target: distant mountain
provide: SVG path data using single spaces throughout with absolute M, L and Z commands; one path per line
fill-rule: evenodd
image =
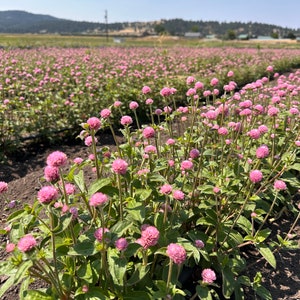
M 229 32 L 233 33 L 237 36 L 241 34 L 245 34 L 254 36 L 263 35 L 269 35 L 276 34 L 281 37 L 300 35 L 300 29 L 296 30 L 268 24 L 257 23 L 247 22 L 249 23 L 235 22 L 221 23 L 214 21 L 187 21 L 180 19 L 162 20 L 151 22 L 132 22 L 108 23 L 110 24 L 91 22 L 82 22 L 69 20 L 58 18 L 48 15 L 35 14 L 23 11 L 13 10 L 15 11 L 0 11 L 0 33 L 46 33 L 69 34 L 105 34 L 108 32 L 112 35 L 135 35 L 140 36 L 161 33 L 166 33 L 173 35 L 184 36 L 186 32 L 199 32 L 202 36 L 211 35 L 215 35 L 223 38 Z

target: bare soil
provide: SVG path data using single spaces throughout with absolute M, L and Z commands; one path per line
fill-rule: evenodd
M 41 187 L 40 179 L 43 175 L 43 169 L 46 164 L 46 158 L 52 151 L 59 150 L 65 152 L 71 161 L 76 157 L 86 158 L 89 153 L 89 149 L 81 142 L 62 145 L 37 145 L 21 150 L 10 157 L 6 163 L 0 165 L 0 181 L 6 181 L 9 185 L 9 190 L 6 194 L 8 199 L 18 201 L 20 206 L 25 202 L 30 202 Z M 246 250 L 244 254 L 252 265 L 246 272 L 252 279 L 258 271 L 262 272 L 264 279 L 264 285 L 271 293 L 274 300 L 300 299 L 300 224 L 298 224 L 293 232 L 297 235 L 299 245 L 299 249 L 293 250 L 285 250 L 276 254 L 277 262 L 277 267 L 275 271 L 265 260 L 260 260 L 261 256 L 256 251 Z M 274 235 L 284 232 L 287 233 L 294 220 L 294 216 L 283 214 L 281 219 L 272 224 L 271 228 Z M 0 228 L 5 227 L 6 215 L 10 212 L 6 210 L 7 206 L 4 202 L 0 202 Z M 14 300 L 18 299 L 18 291 L 17 287 L 8 291 L 2 300 Z M 104 134 L 98 139 L 102 145 L 113 146 L 113 138 L 109 135 Z M 245 295 L 247 300 L 260 299 L 249 292 Z M 0 242 L 2 247 L 6 243 L 5 236 L 0 236 Z M 0 260 L 4 259 L 6 255 L 4 251 L 0 249 Z M 0 276 L 0 285 L 7 279 Z

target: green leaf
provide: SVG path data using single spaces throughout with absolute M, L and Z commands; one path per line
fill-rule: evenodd
M 228 267 L 224 267 L 222 271 L 223 282 L 222 289 L 223 294 L 226 299 L 229 299 L 233 292 L 235 288 L 235 284 L 236 285 L 233 272 Z
M 267 228 L 262 230 L 261 230 L 256 234 L 255 238 L 257 243 L 260 243 L 267 239 L 268 235 L 269 236 L 271 232 L 271 230 Z
M 255 291 L 262 299 L 267 300 L 272 300 L 272 296 L 270 292 L 264 287 L 260 285 L 261 286 L 255 287 L 254 288 Z
M 131 197 L 127 204 L 126 208 L 128 213 L 135 221 L 138 221 L 142 224 L 145 218 L 145 206 L 141 203 L 136 202 L 136 200 L 132 198 Z
M 92 268 L 89 262 L 85 264 L 82 264 L 79 268 L 77 272 L 78 277 L 85 280 L 86 281 L 90 283 L 94 282 L 93 281 L 93 273 Z
M 29 268 L 33 265 L 33 262 L 30 260 L 23 262 L 18 268 L 14 278 L 15 279 L 14 283 L 16 284 L 20 282 L 23 278 L 28 276 L 27 272 Z
M 65 215 L 63 216 L 62 216 L 58 226 L 55 228 L 54 228 L 53 232 L 57 234 L 64 232 L 69 226 L 72 221 L 72 215 Z
M 204 286 L 197 285 L 196 287 L 196 291 L 198 295 L 201 300 L 211 300 L 213 299 L 209 290 L 208 287 Z
M 100 191 L 102 188 L 111 184 L 111 179 L 109 178 L 101 178 L 91 184 L 88 190 L 88 197 L 89 197 L 95 193 Z
M 9 261 L 1 261 L 0 264 L 0 275 L 8 275 L 10 271 L 14 268 L 13 264 Z
M 55 298 L 41 291 L 35 290 L 28 290 L 25 295 L 24 300 L 54 300 Z
M 7 219 L 7 221 L 13 221 L 17 219 L 19 219 L 28 214 L 27 213 L 24 209 L 20 209 L 22 210 L 18 210 L 12 213 Z
M 10 287 L 14 285 L 14 276 L 9 277 L 3 284 L 2 282 L 2 285 L 0 287 L 0 300 L 2 297 Z
M 74 180 L 80 191 L 83 193 L 85 192 L 85 187 L 84 174 L 82 170 L 80 170 L 79 173 L 74 175 Z
M 148 272 L 150 268 L 149 266 L 145 266 L 140 263 L 139 264 L 135 264 L 135 269 L 132 275 L 127 281 L 127 285 L 130 286 L 131 286 L 137 283 L 143 279 L 146 275 Z
M 113 249 L 109 248 L 107 253 L 108 258 L 109 270 L 115 284 L 121 287 L 124 285 L 124 278 L 126 271 L 126 266 L 127 262 L 126 258 L 119 257 L 119 253 L 117 249 Z
M 122 220 L 124 221 L 119 221 L 109 230 L 113 233 L 114 233 L 119 236 L 122 236 L 124 232 L 125 232 L 130 228 L 133 226 L 133 222 L 129 220 Z
M 95 246 L 93 242 L 89 241 L 85 241 L 81 243 L 79 243 L 74 245 L 73 249 L 70 249 L 69 253 L 68 251 L 68 255 L 75 256 L 81 256 L 79 255 L 88 256 L 93 255 L 97 253 L 96 247 Z
M 251 233 L 252 224 L 251 223 L 247 218 L 241 215 L 237 221 L 237 226 L 243 230 L 246 234 L 250 235 Z
M 260 253 L 273 268 L 276 269 L 276 261 L 275 257 L 270 248 L 269 248 L 265 245 L 261 244 L 256 246 L 258 250 Z

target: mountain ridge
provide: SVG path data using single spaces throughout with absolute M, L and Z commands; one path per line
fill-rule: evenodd
M 223 36 L 232 30 L 236 35 L 240 34 L 259 35 L 270 35 L 276 33 L 280 36 L 286 36 L 289 34 L 296 35 L 300 35 L 300 29 L 284 28 L 280 26 L 262 23 L 252 22 L 245 23 L 241 22 L 228 22 L 208 21 L 189 21 L 181 19 L 160 20 L 149 22 L 124 22 L 106 23 L 82 21 L 76 21 L 54 17 L 50 15 L 38 14 L 20 10 L 10 10 L 6 11 L 0 11 L 0 33 L 47 33 L 70 34 L 105 34 L 113 32 L 116 33 L 126 32 L 126 29 L 130 28 L 133 35 L 147 35 L 165 33 L 172 35 L 184 36 L 185 32 L 199 32 L 203 36 L 211 34 Z

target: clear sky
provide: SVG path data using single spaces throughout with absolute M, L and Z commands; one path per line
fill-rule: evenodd
M 148 21 L 167 19 L 180 18 L 186 20 L 195 20 L 227 22 L 233 21 L 248 22 L 250 21 L 277 25 L 295 29 L 300 28 L 300 0 L 194 0 L 0 0 L 0 11 L 9 10 L 24 10 L 28 12 L 44 14 L 48 14 L 56 17 L 79 21 L 104 22 L 105 10 L 107 10 L 109 23 L 119 22 Z

